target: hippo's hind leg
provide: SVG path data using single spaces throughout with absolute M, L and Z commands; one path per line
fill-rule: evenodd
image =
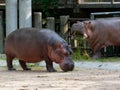
M 47 59 L 46 61 L 45 59 L 47 71 L 52 72 L 56 72 L 56 71 L 53 66 L 53 62 L 49 59 Z
M 93 52 L 94 50 L 94 54 L 92 58 L 95 59 L 97 59 L 101 57 L 101 51 L 100 53 L 101 45 L 102 44 L 97 44 L 94 48 Z
M 14 57 L 6 54 L 7 62 L 8 71 L 9 70 L 15 70 L 17 69 L 13 68 L 13 66 L 12 62 L 14 58 Z
M 21 66 L 23 69 L 24 70 L 30 70 L 32 69 L 28 68 L 25 62 L 21 60 L 19 60 L 19 62 Z

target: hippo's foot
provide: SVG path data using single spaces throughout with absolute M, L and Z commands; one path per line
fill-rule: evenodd
M 101 57 L 101 53 L 99 51 L 95 53 L 92 58 L 95 59 L 99 59 Z
M 93 55 L 94 56 L 91 58 L 95 59 L 99 59 L 101 57 L 97 55 Z
M 50 72 L 56 72 L 58 71 L 53 68 L 47 68 L 47 71 Z
M 25 62 L 21 60 L 19 60 L 19 62 L 21 66 L 23 69 L 24 70 L 31 70 L 31 68 L 28 68 Z
M 9 71 L 13 71 L 17 69 L 14 68 L 8 68 Z
M 23 68 L 23 70 L 27 70 L 25 71 L 30 70 L 31 70 L 31 68 Z
M 56 72 L 56 70 L 54 69 L 52 61 L 49 59 L 45 61 L 46 63 L 46 67 L 48 72 Z

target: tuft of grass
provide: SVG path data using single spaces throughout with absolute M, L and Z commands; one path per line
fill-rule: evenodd
M 31 67 L 39 66 L 39 63 L 29 63 L 28 66 Z
M 78 61 L 89 60 L 90 58 L 90 57 L 86 51 L 83 55 L 80 55 L 80 50 L 78 49 L 79 50 L 75 50 L 72 55 L 72 59 L 76 61 Z

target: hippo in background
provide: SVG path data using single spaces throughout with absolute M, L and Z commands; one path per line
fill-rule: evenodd
M 71 28 L 72 31 L 78 32 L 89 42 L 91 49 L 92 47 L 93 53 L 94 53 L 93 58 L 96 59 L 101 57 L 100 49 L 104 47 L 111 46 L 120 46 L 120 18 L 118 17 L 114 18 L 107 18 L 92 20 L 84 21 L 82 22 L 78 21 L 78 22 L 73 24 Z
M 43 60 L 45 60 L 46 64 L 47 71 L 52 72 L 56 71 L 53 67 L 53 62 L 54 62 L 60 65 L 60 68 L 64 71 L 72 71 L 74 68 L 74 63 L 71 58 L 71 54 L 72 52 L 71 48 L 65 40 L 58 35 L 58 34 L 51 30 L 47 29 L 37 30 L 39 29 L 33 28 L 24 28 L 16 30 L 9 34 L 7 38 L 6 37 L 5 48 L 5 52 L 7 60 L 7 64 L 8 70 L 16 70 L 13 67 L 12 62 L 14 58 L 18 58 L 19 60 L 20 65 L 22 66 L 23 70 L 29 70 L 31 69 L 27 67 L 26 63 L 34 63 L 39 62 Z

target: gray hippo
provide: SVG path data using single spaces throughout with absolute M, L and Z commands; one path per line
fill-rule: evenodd
M 67 42 L 56 33 L 54 31 L 47 29 L 37 30 L 39 29 L 33 28 L 24 28 L 16 30 L 9 34 L 7 38 L 6 37 L 5 48 L 5 52 L 7 60 L 7 64 L 8 70 L 16 70 L 13 67 L 12 62 L 14 58 L 18 58 L 20 64 L 23 69 L 23 70 L 27 70 L 31 69 L 27 67 L 26 62 L 31 63 L 39 62 L 40 61 L 45 60 L 46 64 L 47 71 L 52 72 L 56 71 L 53 67 L 53 62 L 54 62 L 60 65 L 61 69 L 64 71 L 72 71 L 74 68 L 74 63 L 71 59 L 71 55 L 72 51 Z
M 100 50 L 101 48 L 109 46 L 120 46 L 120 18 L 105 18 L 101 19 L 91 20 L 81 22 L 77 21 L 79 22 L 73 24 L 71 28 L 73 32 L 74 31 L 78 32 L 83 35 L 85 39 L 89 42 L 92 49 L 93 49 L 93 54 L 94 52 L 93 58 L 98 59 L 96 58 L 100 58 L 101 55 Z

